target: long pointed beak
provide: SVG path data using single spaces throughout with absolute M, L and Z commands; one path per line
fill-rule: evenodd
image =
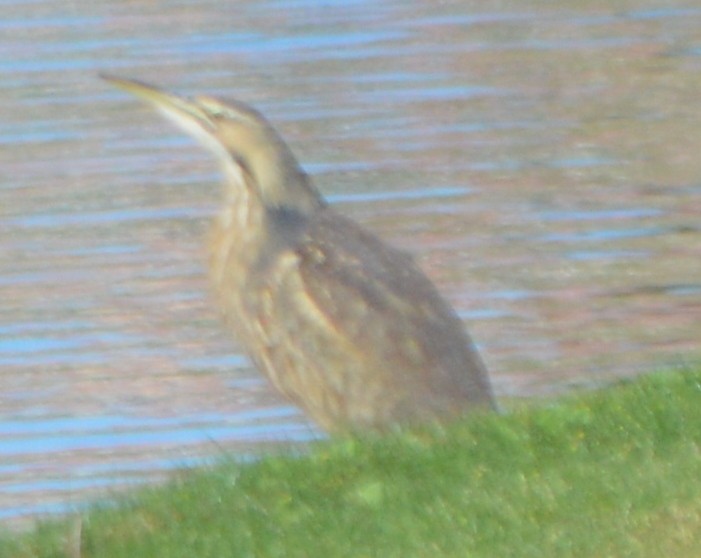
M 214 127 L 207 115 L 196 103 L 185 98 L 175 95 L 156 87 L 137 80 L 123 78 L 109 74 L 99 73 L 100 77 L 119 88 L 124 90 L 152 105 L 167 117 L 184 127 L 188 128 L 193 124 L 199 125 L 200 127 L 211 131 Z

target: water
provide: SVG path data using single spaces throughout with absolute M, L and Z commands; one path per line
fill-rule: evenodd
M 596 386 L 615 378 L 698 357 L 701 337 L 701 105 L 698 94 L 701 71 L 701 9 L 682 4 L 572 2 L 568 3 L 364 2 L 300 1 L 59 4 L 39 1 L 2 3 L 0 154 L 0 520 L 10 525 L 29 515 L 61 511 L 115 489 L 165 477 L 169 471 L 225 454 L 247 458 L 267 443 L 298 443 L 320 436 L 313 426 L 269 389 L 220 326 L 209 297 L 202 244 L 208 221 L 218 202 L 217 173 L 209 157 L 138 102 L 95 78 L 99 70 L 144 79 L 182 93 L 231 95 L 255 104 L 275 122 L 321 189 L 339 209 L 413 254 L 465 319 L 488 364 L 499 396 L 545 395 L 578 386 Z

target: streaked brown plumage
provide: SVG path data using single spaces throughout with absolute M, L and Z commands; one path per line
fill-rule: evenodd
M 208 97 L 182 98 L 137 81 L 103 75 L 108 81 L 146 100 L 196 138 L 215 154 L 225 174 L 225 205 L 214 226 L 210 242 L 210 271 L 224 316 L 236 336 L 260 371 L 282 392 L 328 431 L 374 428 L 450 417 L 472 408 L 493 408 L 494 402 L 486 369 L 458 317 L 408 255 L 387 245 L 365 229 L 328 207 L 281 138 L 260 113 L 238 101 L 225 102 Z

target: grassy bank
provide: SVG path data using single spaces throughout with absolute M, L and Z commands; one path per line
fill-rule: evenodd
M 304 456 L 272 456 L 250 465 L 221 464 L 209 469 L 188 472 L 166 486 L 139 490 L 112 507 L 94 510 L 82 517 L 81 557 L 119 557 L 338 556 L 573 557 L 674 556 L 678 558 L 701 556 L 701 370 L 653 375 L 596 392 L 543 402 L 531 402 L 502 416 L 475 416 L 444 429 L 435 428 L 384 437 L 367 437 L 320 443 Z M 45 524 L 26 536 L 0 539 L 0 557 L 65 556 L 67 534 L 76 531 L 74 523 Z

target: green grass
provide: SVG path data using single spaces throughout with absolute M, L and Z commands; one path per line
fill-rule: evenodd
M 534 557 L 701 557 L 701 369 L 656 374 L 595 392 L 520 405 L 505 415 L 477 415 L 445 428 L 434 427 L 398 434 L 349 438 L 314 444 L 309 454 L 269 456 L 249 466 L 227 463 L 185 473 L 164 486 L 138 490 L 109 507 L 96 508 L 83 516 L 81 557 L 227 557 L 231 556 Z M 0 538 L 0 557 L 63 557 L 69 521 L 41 524 L 34 532 L 14 538 Z

